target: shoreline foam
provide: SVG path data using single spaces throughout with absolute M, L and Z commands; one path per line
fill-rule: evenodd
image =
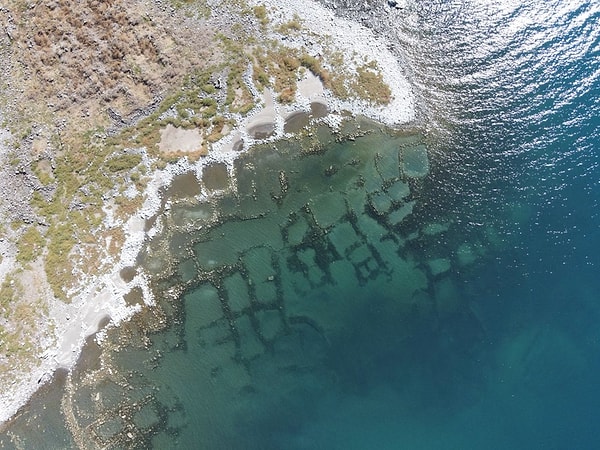
M 264 4 L 275 14 L 274 20 L 282 23 L 299 15 L 303 21 L 303 27 L 311 33 L 303 33 L 297 38 L 285 40 L 282 44 L 293 47 L 306 46 L 319 47 L 318 36 L 331 37 L 337 50 L 349 55 L 356 54 L 361 59 L 368 58 L 377 62 L 384 80 L 392 92 L 392 100 L 389 105 L 375 106 L 360 100 L 340 100 L 310 79 L 304 89 L 300 89 L 295 103 L 288 106 L 267 102 L 266 108 L 259 108 L 250 116 L 239 121 L 240 125 L 215 144 L 209 155 L 195 163 L 182 160 L 154 173 L 144 193 L 146 199 L 141 209 L 125 222 L 114 222 L 109 214 L 107 220 L 109 225 L 122 227 L 126 235 L 126 240 L 112 272 L 96 278 L 70 304 L 54 301 L 49 315 L 56 327 L 57 347 L 45 349 L 41 364 L 9 392 L 0 393 L 0 424 L 9 420 L 43 384 L 52 379 L 53 373 L 60 368 L 70 370 L 76 364 L 87 338 L 96 332 L 106 317 L 110 317 L 110 326 L 117 326 L 141 308 L 126 305 L 123 296 L 134 287 L 140 287 L 143 291 L 145 303 L 151 306 L 153 299 L 145 274 L 137 274 L 128 284 L 119 275 L 123 268 L 135 265 L 135 261 L 145 242 L 159 231 L 160 222 L 147 232 L 144 228 L 145 221 L 159 213 L 163 202 L 160 191 L 171 183 L 174 177 L 183 173 L 193 171 L 201 179 L 203 167 L 216 162 L 225 163 L 231 173 L 235 159 L 242 153 L 236 148 L 234 140 L 243 142 L 243 153 L 256 143 L 277 140 L 285 137 L 283 126 L 285 118 L 297 111 L 309 111 L 312 101 L 326 105 L 330 112 L 322 121 L 334 127 L 341 122 L 343 112 L 367 117 L 392 127 L 411 122 L 415 118 L 413 93 L 398 62 L 382 41 L 364 26 L 335 16 L 333 12 L 314 1 L 304 2 L 264 0 L 260 1 L 251 0 L 251 5 Z M 253 127 L 266 124 L 267 115 L 273 126 L 273 132 L 267 139 L 255 139 L 250 132 Z M 273 91 L 264 95 L 273 98 Z

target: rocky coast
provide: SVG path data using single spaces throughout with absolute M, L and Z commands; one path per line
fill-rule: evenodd
M 56 159 L 67 150 L 51 141 L 56 129 L 67 132 L 68 128 L 36 118 L 24 129 L 8 122 L 19 119 L 19 108 L 13 107 L 16 101 L 27 102 L 27 86 L 21 88 L 23 80 L 15 78 L 3 94 L 0 119 L 4 119 L 0 134 L 1 191 L 0 212 L 4 225 L 0 242 L 0 277 L 6 297 L 4 307 L 0 384 L 0 423 L 9 420 L 40 386 L 47 382 L 57 368 L 71 369 L 77 361 L 86 339 L 105 326 L 117 326 L 154 302 L 146 274 L 135 269 L 137 256 L 144 245 L 161 228 L 161 215 L 171 207 L 164 193 L 176 176 L 192 172 L 201 180 L 204 168 L 215 163 L 224 163 L 231 174 L 236 157 L 256 144 L 283 139 L 303 130 L 303 123 L 322 121 L 335 129 L 346 115 L 361 115 L 395 128 L 415 120 L 414 96 L 404 70 L 386 42 L 355 20 L 339 17 L 332 10 L 316 2 L 251 0 L 245 10 L 225 13 L 209 2 L 194 2 L 185 10 L 160 1 L 137 2 L 131 7 L 141 19 L 123 19 L 122 28 L 133 27 L 145 21 L 161 31 L 162 43 L 153 42 L 157 51 L 177 53 L 172 46 L 191 38 L 193 29 L 212 29 L 211 58 L 218 61 L 226 59 L 227 51 L 219 48 L 217 34 L 225 28 L 241 24 L 250 29 L 259 49 L 261 40 L 277 43 L 280 53 L 297 55 L 304 62 L 293 69 L 295 79 L 292 100 L 284 99 L 273 74 L 269 83 L 257 82 L 255 56 L 245 56 L 246 67 L 243 72 L 237 92 L 223 114 L 226 124 L 209 140 L 204 130 L 173 122 L 159 126 L 158 153 L 141 142 L 124 146 L 123 154 L 139 156 L 145 184 L 135 188 L 131 173 L 123 177 L 121 187 L 102 192 L 101 223 L 96 228 L 97 240 L 91 243 L 78 240 L 64 257 L 84 261 L 80 256 L 92 246 L 100 247 L 97 261 L 90 262 L 100 270 L 88 272 L 75 264 L 70 270 L 78 278 L 64 300 L 58 298 L 48 278 L 47 265 L 49 250 L 40 243 L 37 256 L 23 261 L 23 235 L 34 226 L 46 237 L 60 216 L 45 217 L 31 203 L 38 194 L 49 202 L 57 186 L 57 174 L 47 183 L 42 183 L 44 160 L 56 169 Z M 117 124 L 107 108 L 86 113 L 95 99 L 92 94 L 82 103 L 75 101 L 61 112 L 68 121 L 68 114 L 78 114 L 91 129 L 108 124 L 99 135 L 102 143 L 111 135 L 110 126 L 125 130 L 141 123 L 160 107 L 152 107 L 144 114 L 130 104 L 128 117 L 136 117 L 133 121 Z M 3 51 L 17 58 L 18 1 L 3 9 Z M 218 106 L 223 88 L 219 83 L 233 82 L 231 68 L 220 68 L 208 81 L 214 88 L 207 87 Z M 369 92 L 360 82 L 373 82 L 386 93 L 386 100 L 356 95 L 356 91 Z M 155 87 L 140 95 L 147 104 L 154 105 L 153 93 L 166 98 L 169 88 L 155 80 Z M 200 61 L 176 66 L 170 76 L 180 81 L 196 69 Z M 136 207 L 124 214 L 118 212 L 114 200 L 122 197 L 137 200 Z M 134 289 L 141 290 L 144 304 L 129 305 L 125 296 Z M 152 121 L 163 121 L 176 116 L 177 103 L 173 103 Z M 182 19 L 189 34 L 183 32 L 173 38 L 172 25 Z M 115 105 L 125 112 L 127 95 L 122 99 L 115 94 Z M 8 351 L 8 339 L 22 339 L 23 344 Z M 248 111 L 233 107 L 239 99 L 252 105 Z M 326 74 L 344 75 L 336 88 Z M 14 67 L 3 67 L 7 79 L 17 76 Z M 51 84 L 51 74 L 46 74 L 45 82 Z M 194 51 L 193 47 L 183 45 L 185 51 Z M 153 82 L 146 80 L 142 85 L 146 88 Z M 134 83 L 124 90 L 135 91 Z M 215 195 L 204 190 L 200 196 Z M 248 99 L 242 99 L 242 92 L 247 92 Z M 163 57 L 168 68 L 169 55 Z M 192 155 L 201 150 L 202 156 Z

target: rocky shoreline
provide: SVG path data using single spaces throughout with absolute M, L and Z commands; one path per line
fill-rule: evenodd
M 292 48 L 303 48 L 316 55 L 322 55 L 323 39 L 328 36 L 327 41 L 336 51 L 355 56 L 355 65 L 367 59 L 376 61 L 384 81 L 391 88 L 392 100 L 387 106 L 375 106 L 359 99 L 339 99 L 308 75 L 293 104 L 284 105 L 272 101 L 276 93 L 267 89 L 264 93 L 254 92 L 256 102 L 260 104 L 249 116 L 240 120 L 237 127 L 215 144 L 208 155 L 194 163 L 185 158 L 153 173 L 144 193 L 145 201 L 142 207 L 126 221 L 120 221 L 110 216 L 106 219 L 111 227 L 120 227 L 126 238 L 118 258 L 110 263 L 113 270 L 95 278 L 68 304 L 54 299 L 48 289 L 44 291 L 49 305 L 46 318 L 53 328 L 53 338 L 44 335 L 51 327 L 42 328 L 40 336 L 40 363 L 23 371 L 18 380 L 3 389 L 0 395 L 0 423 L 9 420 L 35 391 L 52 377 L 52 373 L 58 368 L 71 369 L 77 361 L 86 339 L 110 318 L 111 327 L 131 317 L 141 306 L 127 306 L 123 296 L 135 287 L 140 288 L 144 294 L 146 305 L 154 302 L 144 273 L 139 273 L 126 282 L 120 275 L 123 269 L 135 266 L 136 258 L 144 243 L 160 229 L 160 219 L 153 229 L 146 230 L 146 222 L 158 214 L 166 201 L 160 195 L 178 174 L 194 171 L 201 179 L 203 168 L 216 162 L 225 163 L 230 171 L 236 158 L 255 143 L 288 137 L 284 127 L 286 121 L 295 114 L 308 113 L 315 102 L 330 112 L 320 120 L 334 127 L 341 122 L 343 114 L 361 115 L 393 127 L 408 123 L 415 119 L 414 95 L 397 58 L 389 50 L 387 44 L 357 22 L 336 16 L 331 10 L 314 1 L 308 2 L 287 1 L 283 2 L 252 0 L 251 6 L 265 5 L 271 13 L 274 27 L 299 16 L 306 31 L 286 39 L 280 44 Z M 0 264 L 0 277 L 4 278 L 16 265 L 16 249 L 8 241 L 1 240 L 3 258 Z M 14 169 L 6 163 L 3 168 L 6 187 L 16 183 Z M 11 151 L 7 143 L 10 136 L 5 132 L 0 138 L 0 156 L 7 155 Z M 0 211 L 11 222 L 10 210 L 4 206 Z M 35 267 L 33 272 L 43 279 L 43 268 Z M 255 132 L 267 129 L 267 137 Z

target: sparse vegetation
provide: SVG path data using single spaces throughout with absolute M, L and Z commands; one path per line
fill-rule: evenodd
M 141 195 L 137 195 L 136 197 L 130 198 L 124 196 L 120 196 L 115 199 L 115 203 L 117 206 L 116 212 L 116 216 L 125 220 L 136 212 L 141 207 L 143 202 L 143 198 Z
M 353 90 L 359 94 L 361 98 L 377 104 L 386 104 L 390 102 L 392 93 L 388 85 L 383 80 L 382 74 L 378 71 L 374 62 L 370 64 L 361 66 L 357 68 L 357 79 L 353 86 Z
M 0 306 L 2 309 L 2 315 L 6 318 L 11 308 L 11 305 L 16 296 L 22 289 L 19 283 L 15 280 L 14 276 L 7 276 L 2 283 L 0 287 Z
M 116 156 L 108 160 L 106 164 L 107 169 L 112 172 L 119 172 L 132 169 L 141 163 L 142 157 L 138 154 L 126 154 L 122 155 Z
M 45 240 L 44 238 L 36 226 L 30 226 L 21 236 L 17 245 L 18 250 L 17 259 L 20 263 L 25 264 L 30 262 L 40 256 L 45 244 Z
M 298 32 L 302 29 L 302 20 L 298 15 L 294 15 L 293 19 L 287 22 L 282 24 L 278 27 L 277 26 L 277 31 L 282 34 L 289 34 L 293 33 Z
M 227 105 L 232 112 L 244 114 L 251 110 L 254 105 L 254 100 L 250 92 L 244 82 L 242 76 L 243 74 L 239 66 L 230 69 L 227 81 L 228 90 L 225 104 Z
M 56 297 L 68 302 L 67 291 L 74 284 L 73 269 L 69 256 L 76 242 L 75 235 L 75 229 L 71 223 L 66 220 L 58 222 L 52 224 L 48 231 L 47 236 L 49 240 L 45 262 L 46 274 L 50 285 Z
M 36 356 L 33 351 L 35 347 L 35 334 L 39 327 L 39 319 L 48 311 L 38 298 L 27 298 L 26 302 L 21 301 L 25 296 L 36 291 L 29 289 L 33 286 L 26 286 L 23 281 L 27 271 L 18 270 L 9 274 L 0 285 L 0 315 L 4 319 L 0 325 L 0 348 L 2 348 L 2 356 L 0 360 L 0 384 L 5 385 L 7 373 L 23 365 L 28 366 L 36 361 Z
M 307 54 L 308 53 L 303 53 L 300 57 L 300 64 L 310 70 L 322 80 L 326 85 L 329 79 L 329 75 L 327 71 L 322 67 L 321 62 L 317 58 Z
M 55 179 L 52 172 L 52 168 L 49 161 L 47 159 L 43 159 L 38 161 L 34 164 L 33 169 L 34 173 L 42 185 L 46 186 L 52 183 Z
M 267 26 L 269 22 L 267 10 L 265 6 L 263 5 L 260 5 L 253 7 L 252 10 L 255 16 L 259 19 L 260 23 L 263 27 Z

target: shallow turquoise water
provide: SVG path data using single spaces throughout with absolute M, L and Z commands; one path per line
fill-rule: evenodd
M 155 240 L 140 262 L 153 273 L 161 307 L 147 312 L 111 337 L 123 343 L 118 352 L 104 352 L 117 372 L 98 371 L 93 382 L 83 376 L 100 368 L 95 362 L 71 378 L 75 429 L 88 440 L 115 447 L 162 448 L 349 449 L 353 448 L 460 449 L 597 448 L 600 441 L 596 420 L 600 411 L 600 335 L 599 226 L 600 8 L 593 2 L 537 1 L 515 3 L 487 1 L 420 1 L 414 18 L 399 21 L 395 30 L 424 109 L 423 133 L 385 131 L 364 122 L 355 140 L 340 139 L 321 127 L 312 140 L 285 142 L 257 149 L 237 162 L 238 192 L 201 204 L 192 202 L 173 207 L 164 237 Z M 42 434 L 26 424 L 27 414 L 11 428 L 30 447 L 58 448 L 73 445 L 58 416 L 36 404 L 28 414 L 53 424 Z
M 475 274 L 490 256 L 488 246 L 504 247 L 502 242 L 489 243 L 493 228 L 470 230 L 459 223 L 453 215 L 427 205 L 429 166 L 426 141 L 417 134 L 385 132 L 373 124 L 361 123 L 356 137 L 333 136 L 326 128 L 317 129 L 318 140 L 292 141 L 257 148 L 236 162 L 237 192 L 198 204 L 184 203 L 173 207 L 165 236 L 153 242 L 141 260 L 155 274 L 157 294 L 176 286 L 184 286 L 167 321 L 176 324 L 150 337 L 150 352 L 162 350 L 148 371 L 127 349 L 115 357 L 121 369 L 137 374 L 140 383 L 159 390 L 150 403 L 152 410 L 178 405 L 173 411 L 177 426 L 146 435 L 146 444 L 164 448 L 174 439 L 180 447 L 229 448 L 301 448 L 305 446 L 343 447 L 360 442 L 342 429 L 358 419 L 346 413 L 366 413 L 363 404 L 376 406 L 380 394 L 395 400 L 371 418 L 376 425 L 393 410 L 396 424 L 412 410 L 460 410 L 478 399 L 489 362 L 482 351 L 486 325 L 467 301 L 469 295 L 463 274 Z M 164 264 L 166 247 L 175 258 L 175 265 Z M 479 358 L 465 363 L 466 355 Z M 321 436 L 324 425 L 330 437 Z

